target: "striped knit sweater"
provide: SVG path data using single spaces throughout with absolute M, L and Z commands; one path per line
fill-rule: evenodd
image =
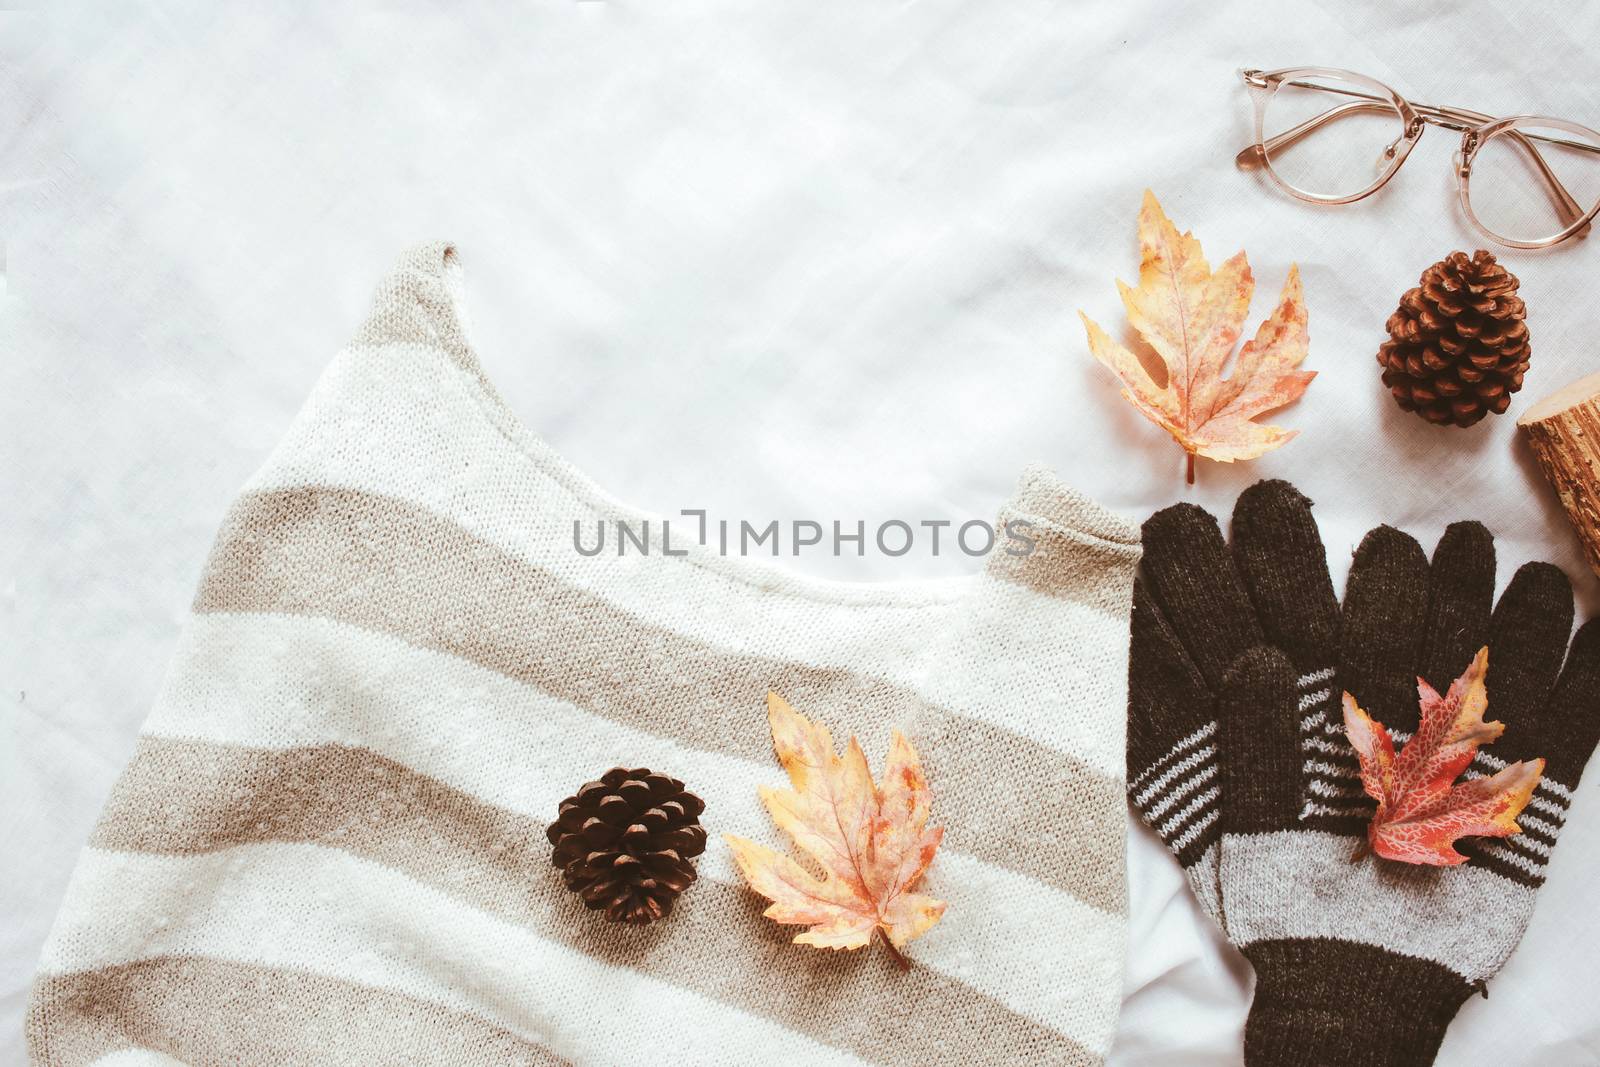
M 1036 469 L 998 519 L 1027 518 L 1039 548 L 1021 559 L 995 549 L 979 574 L 952 580 L 868 586 L 803 579 L 691 545 L 688 557 L 574 551 L 573 521 L 643 519 L 603 495 L 517 422 L 487 383 L 463 332 L 456 253 L 442 243 L 411 251 L 382 285 L 367 323 L 334 361 L 283 442 L 235 503 L 220 533 L 165 686 L 73 877 L 32 994 L 28 1035 L 37 1062 L 604 1064 L 1102 1064 L 1117 1014 L 1125 931 L 1123 756 L 1127 631 L 1138 531 Z M 835 953 L 794 944 L 740 881 L 719 835 L 730 832 L 782 848 L 757 799 L 757 785 L 780 783 L 765 720 L 769 688 L 879 756 L 898 727 L 920 748 L 946 841 L 923 885 L 950 906 L 942 923 L 911 947 L 913 969 L 902 974 L 882 952 Z M 642 929 L 606 924 L 561 885 L 543 829 L 571 789 L 614 764 L 649 765 L 681 778 L 704 799 L 711 844 L 669 919 Z

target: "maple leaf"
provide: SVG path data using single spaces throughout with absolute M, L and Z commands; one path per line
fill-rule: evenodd
M 834 949 L 858 949 L 882 933 L 898 965 L 910 967 L 900 949 L 940 921 L 946 902 L 910 892 L 930 864 L 943 836 L 943 828 L 926 829 L 931 797 L 914 747 L 897 731 L 893 734 L 882 786 L 875 786 L 861 745 L 852 736 L 843 756 L 836 755 L 828 728 L 807 719 L 775 693 L 768 692 L 768 716 L 776 753 L 794 789 L 759 788 L 759 795 L 776 825 L 823 868 L 821 879 L 784 854 L 734 835 L 723 835 L 751 889 L 772 902 L 763 915 L 780 923 L 810 926 L 793 942 Z
M 1193 484 L 1195 455 L 1225 462 L 1255 458 L 1290 441 L 1299 432 L 1256 422 L 1255 418 L 1299 399 L 1317 373 L 1296 370 L 1309 353 L 1307 317 L 1297 265 L 1291 267 L 1276 309 L 1239 352 L 1229 378 L 1221 377 L 1247 316 L 1255 284 L 1244 252 L 1238 252 L 1213 273 L 1192 233 L 1179 233 L 1148 189 L 1138 218 L 1142 259 L 1137 289 L 1117 281 L 1129 321 L 1166 367 L 1166 383 L 1159 386 L 1141 360 L 1080 311 L 1092 353 L 1123 380 L 1123 396 L 1154 423 L 1166 430 L 1188 453 L 1188 483 Z
M 1462 836 L 1504 837 L 1521 832 L 1516 820 L 1527 804 L 1546 766 L 1543 759 L 1511 763 L 1492 776 L 1454 783 L 1472 761 L 1480 745 L 1494 741 L 1505 731 L 1503 723 L 1483 720 L 1488 704 L 1485 682 L 1490 651 L 1485 646 L 1443 697 L 1419 677 L 1420 723 L 1416 733 L 1396 756 L 1393 738 L 1383 724 L 1368 716 L 1348 692 L 1343 696 L 1346 733 L 1359 758 L 1363 787 L 1379 806 L 1367 832 L 1374 852 L 1388 859 L 1415 864 L 1453 867 L 1468 859 L 1452 846 Z

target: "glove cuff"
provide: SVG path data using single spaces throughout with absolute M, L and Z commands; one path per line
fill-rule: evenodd
M 1463 1002 L 1477 989 L 1464 978 L 1440 964 L 1369 945 L 1322 938 L 1259 941 L 1242 948 L 1257 972 L 1257 985 L 1245 1032 L 1245 1063 L 1251 1067 L 1423 1067 L 1433 1062 L 1447 1027 Z

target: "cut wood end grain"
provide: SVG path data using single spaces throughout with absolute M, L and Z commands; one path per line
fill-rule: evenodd
M 1530 424 L 1541 421 L 1567 410 L 1586 400 L 1594 401 L 1600 394 L 1600 373 L 1595 373 L 1567 385 L 1534 404 L 1518 419 L 1518 424 L 1525 427 Z

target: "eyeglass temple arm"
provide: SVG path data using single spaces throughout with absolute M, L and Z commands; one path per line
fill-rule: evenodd
M 1236 165 L 1241 169 L 1257 169 L 1265 165 L 1268 154 L 1296 143 L 1331 121 L 1356 111 L 1374 111 L 1393 112 L 1393 107 L 1385 103 L 1354 100 L 1339 104 L 1320 114 L 1312 117 L 1262 142 L 1246 146 L 1236 157 Z
M 1480 126 L 1495 121 L 1493 116 L 1461 108 L 1412 102 L 1408 102 L 1412 108 L 1438 125 L 1462 132 L 1471 127 L 1443 121 L 1447 119 L 1456 119 Z M 1392 103 L 1386 98 L 1350 89 L 1301 81 L 1287 81 L 1280 83 L 1332 94 L 1346 96 L 1382 105 L 1385 110 L 1392 109 Z M 1515 131 L 1529 140 L 1559 145 L 1600 155 L 1600 145 L 1585 143 L 1543 134 L 1531 134 Z M 1269 87 L 1272 83 L 1262 79 L 1260 71 L 1242 71 L 1248 86 L 1257 89 Z
M 1289 84 L 1358 98 L 1337 105 L 1290 128 L 1263 142 L 1248 146 L 1236 155 L 1236 165 L 1242 169 L 1257 169 L 1265 165 L 1267 155 L 1297 142 L 1333 120 L 1358 111 L 1393 111 L 1392 105 L 1386 101 L 1350 90 L 1294 82 Z M 1551 170 L 1533 142 L 1535 138 L 1548 141 L 1554 139 L 1528 135 L 1514 129 L 1507 131 L 1514 142 L 1529 154 L 1552 196 L 1555 205 L 1568 225 L 1583 216 L 1585 212 Z M 1414 108 L 1428 118 L 1463 120 L 1480 124 L 1492 121 L 1492 117 L 1463 109 L 1429 104 L 1412 104 Z M 1574 142 L 1559 141 L 1587 151 L 1600 151 L 1596 147 Z

